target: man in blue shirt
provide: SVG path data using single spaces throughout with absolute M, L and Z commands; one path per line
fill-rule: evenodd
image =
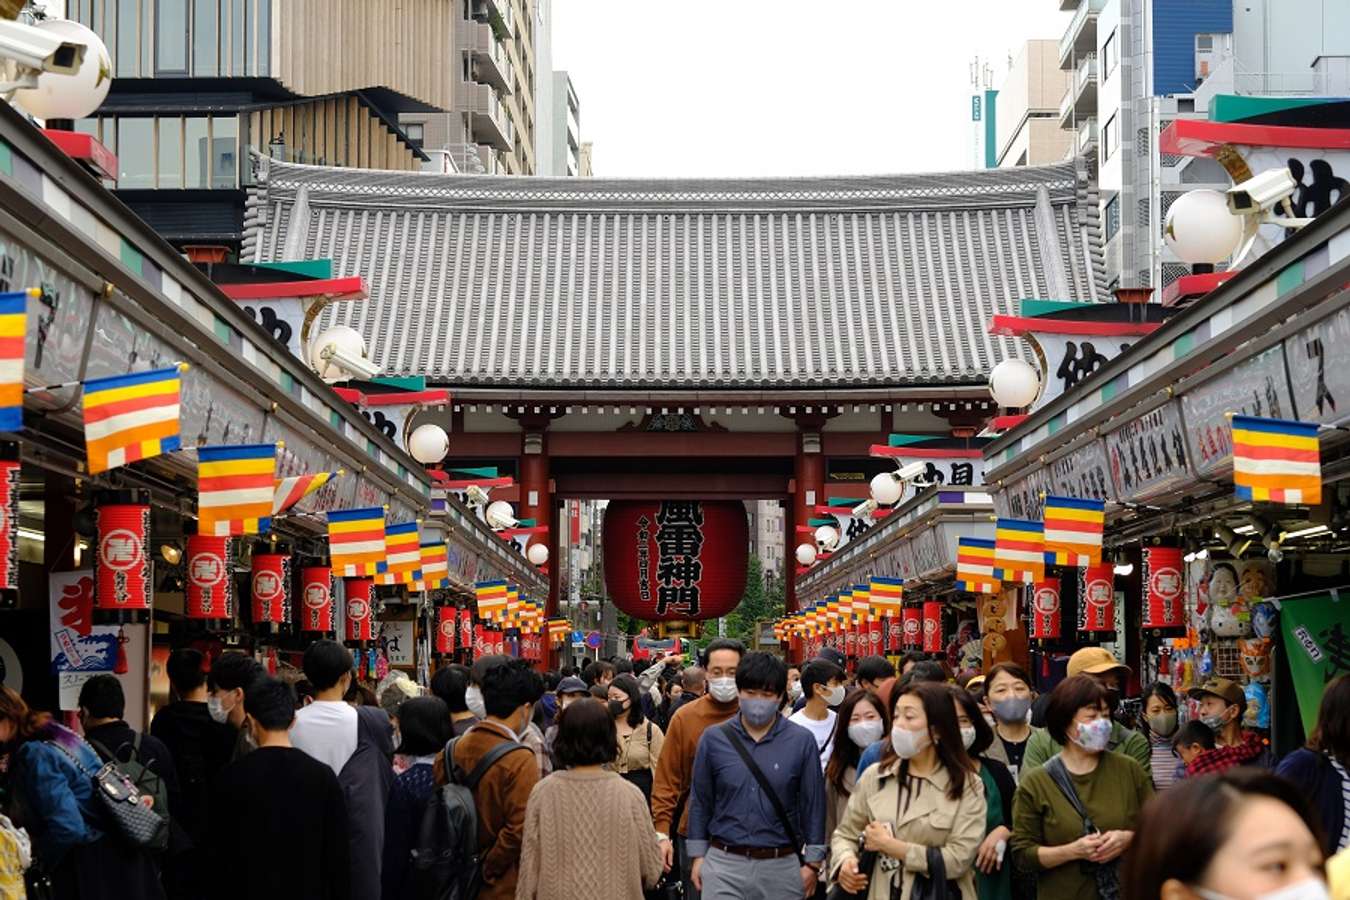
M 692 880 L 705 900 L 778 900 L 813 896 L 826 851 L 825 819 L 826 797 L 816 742 L 810 732 L 778 715 L 786 692 L 787 670 L 783 661 L 767 653 L 746 654 L 735 671 L 740 714 L 724 724 L 708 728 L 700 739 L 694 762 L 688 830 L 688 854 L 693 859 Z M 733 743 L 738 742 L 767 780 L 788 818 L 786 824 Z

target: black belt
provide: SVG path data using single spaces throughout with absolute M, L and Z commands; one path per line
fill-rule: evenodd
M 796 848 L 790 846 L 778 847 L 754 847 L 730 845 L 712 838 L 709 842 L 711 846 L 728 853 L 752 859 L 776 859 L 788 856 L 795 856 L 797 852 Z

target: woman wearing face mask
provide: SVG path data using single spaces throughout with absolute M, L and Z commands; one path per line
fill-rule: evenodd
M 920 682 L 898 687 L 890 736 L 880 762 L 861 774 L 831 842 L 831 874 L 846 891 L 864 892 L 868 900 L 910 900 L 916 875 L 938 875 L 929 866 L 940 856 L 945 880 L 954 881 L 963 898 L 975 898 L 973 866 L 985 829 L 985 799 L 981 779 L 964 748 L 950 689 L 943 685 Z M 863 839 L 865 849 L 879 853 L 872 872 L 858 870 L 859 838 Z
M 636 678 L 624 673 L 616 677 L 608 686 L 608 709 L 616 724 L 618 753 L 612 769 L 642 790 L 645 798 L 650 803 L 654 772 L 658 763 L 664 741 L 664 731 L 643 716 L 641 701 L 641 688 Z
M 1028 744 L 1032 736 L 1044 730 L 1030 726 L 1029 714 L 1034 697 L 1029 674 L 1015 663 L 1001 663 L 992 667 L 985 680 L 985 699 L 994 719 L 994 739 L 986 753 L 988 757 L 1004 764 L 1016 782 L 1019 777 Z
M 1012 867 L 1007 848 L 1011 833 L 1013 797 L 1017 786 L 1005 765 L 984 755 L 994 741 L 993 730 L 983 718 L 978 702 L 968 691 L 954 689 L 953 693 L 963 744 L 976 765 L 983 785 L 986 802 L 985 831 L 975 861 L 978 900 L 1010 900 L 1014 895 L 1011 873 Z
M 1321 822 L 1328 854 L 1350 847 L 1350 675 L 1342 675 L 1330 682 L 1324 690 L 1315 727 L 1305 747 L 1294 751 L 1282 760 L 1275 773 L 1293 782 L 1315 807 Z
M 1014 799 L 1012 851 L 1018 868 L 1037 874 L 1037 900 L 1109 900 L 1119 888 L 1118 861 L 1132 841 L 1141 808 L 1153 794 L 1152 782 L 1135 759 L 1106 749 L 1112 730 L 1106 689 L 1089 675 L 1066 678 L 1051 692 L 1046 709 L 1047 732 L 1063 749 L 1044 765 L 1023 774 Z
M 1151 775 L 1155 789 L 1161 790 L 1170 786 L 1176 780 L 1178 767 L 1176 759 L 1172 751 L 1173 741 L 1179 728 L 1177 698 L 1171 686 L 1162 682 L 1155 682 L 1145 689 L 1142 696 L 1142 705 L 1144 732 L 1149 742 L 1151 753 Z
M 1324 858 L 1317 819 L 1298 789 L 1287 781 L 1260 770 L 1236 768 L 1222 774 L 1185 779 L 1147 805 L 1139 821 L 1139 835 L 1127 856 L 1122 874 L 1122 900 L 1327 900 L 1328 890 L 1323 870 Z
M 850 694 L 839 708 L 831 755 L 825 771 L 826 793 L 826 835 L 832 835 L 842 817 L 857 780 L 859 759 L 865 749 L 881 741 L 890 728 L 889 712 L 879 698 L 871 692 L 859 690 Z M 829 872 L 828 862 L 824 870 Z

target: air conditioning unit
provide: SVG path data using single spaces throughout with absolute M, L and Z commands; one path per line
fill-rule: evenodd
M 479 22 L 487 22 L 489 19 L 489 12 L 485 0 L 473 0 L 471 7 L 470 18 Z

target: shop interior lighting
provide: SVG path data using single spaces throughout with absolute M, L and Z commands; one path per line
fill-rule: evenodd
M 19 537 L 38 542 L 45 542 L 45 535 L 43 532 L 21 527 L 18 530 Z
M 1252 544 L 1253 539 L 1246 535 L 1255 534 L 1256 528 L 1246 525 L 1236 529 L 1217 524 L 1214 528 L 1214 535 L 1222 543 L 1229 554 L 1235 558 L 1240 558 Z M 1241 529 L 1250 529 L 1245 532 Z M 1243 532 L 1241 537 L 1238 533 Z
M 1252 535 L 1257 533 L 1259 529 L 1255 526 L 1250 524 L 1244 524 L 1231 529 L 1234 533 L 1242 535 Z
M 1285 533 L 1283 537 L 1286 540 L 1313 536 L 1323 534 L 1330 531 L 1329 527 L 1323 524 L 1320 524 Z

